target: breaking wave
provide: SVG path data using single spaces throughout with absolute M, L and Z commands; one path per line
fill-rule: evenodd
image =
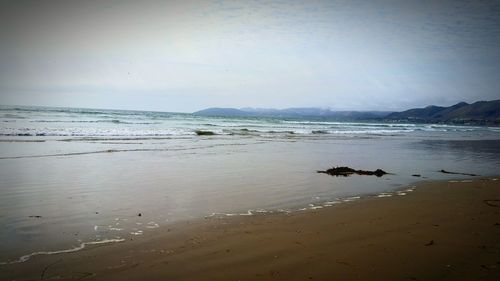
M 496 133 L 500 132 L 499 128 L 433 124 L 413 124 L 373 122 L 340 122 L 297 120 L 287 120 L 276 118 L 259 118 L 205 117 L 188 114 L 139 111 L 78 109 L 72 108 L 18 107 L 0 107 L 0 119 L 5 125 L 0 128 L 0 136 L 38 137 L 49 136 L 88 137 L 128 137 L 195 136 L 197 131 L 210 131 L 217 135 L 274 136 L 285 135 L 311 136 L 326 135 L 383 135 L 387 136 L 425 132 L 481 132 Z

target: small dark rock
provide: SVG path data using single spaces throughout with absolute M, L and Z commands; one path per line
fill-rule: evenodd
M 200 135 L 215 135 L 215 133 L 211 131 L 196 130 L 196 132 L 195 130 L 196 135 L 202 136 Z
M 434 241 L 435 240 L 430 240 L 429 242 L 424 245 L 427 246 L 431 246 L 435 244 Z
M 448 171 L 442 169 L 442 170 L 439 171 L 439 172 L 447 174 L 465 175 L 468 176 L 478 176 L 477 174 L 467 173 L 452 172 Z
M 421 177 L 421 175 L 419 174 L 414 174 L 411 176 L 416 177 Z
M 31 215 L 28 217 L 33 218 L 42 218 L 42 216 L 38 215 Z
M 140 213 L 139 212 L 137 216 L 141 217 L 143 215 Z

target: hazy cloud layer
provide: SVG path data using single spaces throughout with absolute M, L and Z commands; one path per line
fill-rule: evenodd
M 410 1 L 388 0 L 362 1 L 73 1 L 0 1 L 0 103 L 108 108 L 145 109 L 172 111 L 192 111 L 211 106 L 240 107 L 271 107 L 314 106 L 338 109 L 362 109 L 396 110 L 431 104 L 447 105 L 460 101 L 499 99 L 498 75 L 500 71 L 500 1 Z

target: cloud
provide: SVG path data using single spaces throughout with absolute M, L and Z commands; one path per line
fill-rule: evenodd
M 173 111 L 193 111 L 207 106 L 264 107 L 314 106 L 344 109 L 401 109 L 433 103 L 449 103 L 497 98 L 498 89 L 495 73 L 500 72 L 500 23 L 498 16 L 500 5 L 497 1 L 399 1 L 388 0 L 366 1 L 270 1 L 115 1 L 5 1 L 0 13 L 0 103 L 149 109 Z

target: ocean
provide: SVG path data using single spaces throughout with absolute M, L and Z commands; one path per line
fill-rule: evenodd
M 414 124 L 371 122 L 340 122 L 306 119 L 201 117 L 190 114 L 161 112 L 13 106 L 0 106 L 0 113 L 0 257 L 0 264 L 25 261 L 38 255 L 67 253 L 79 250 L 88 245 L 121 242 L 140 237 L 146 233 L 179 221 L 214 216 L 253 215 L 272 212 L 296 212 L 327 207 L 368 196 L 403 196 L 411 192 L 414 183 L 423 180 L 469 180 L 472 176 L 440 173 L 441 170 L 485 176 L 498 176 L 500 172 L 500 128 L 435 124 Z M 366 170 L 382 169 L 390 173 L 380 178 L 369 176 L 334 177 L 316 172 L 335 166 L 346 166 Z M 214 135 L 198 135 L 197 131 L 212 132 Z

